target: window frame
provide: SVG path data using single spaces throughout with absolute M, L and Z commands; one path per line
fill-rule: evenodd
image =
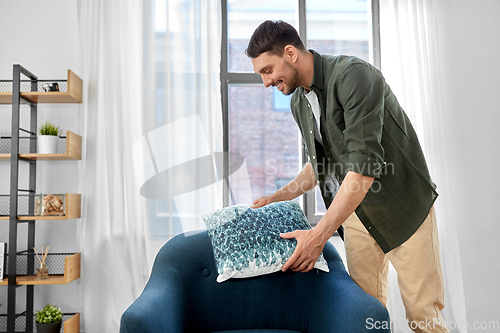
M 239 73 L 229 72 L 228 65 L 229 58 L 228 47 L 228 23 L 227 0 L 221 0 L 222 37 L 221 50 L 221 74 L 220 72 L 223 121 L 223 152 L 229 152 L 229 86 L 232 84 L 245 84 L 254 85 L 263 83 L 260 75 L 255 73 Z M 379 0 L 371 0 L 371 5 L 372 43 L 371 48 L 374 65 L 380 69 L 380 25 Z M 317 224 L 323 216 L 323 213 L 316 213 L 315 188 L 302 196 L 302 206 L 309 221 L 313 226 Z M 298 31 L 299 35 L 306 45 L 307 49 L 307 35 L 306 0 L 296 0 Z M 224 154 L 223 169 L 223 178 L 228 182 L 229 176 L 229 161 L 228 154 Z M 228 186 L 223 186 L 223 205 L 225 207 L 230 205 Z M 303 142 L 300 156 L 300 163 L 304 166 L 308 159 Z

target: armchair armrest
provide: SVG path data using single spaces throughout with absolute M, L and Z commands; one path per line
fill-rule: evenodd
M 170 332 L 184 332 L 184 308 L 185 300 L 184 291 L 181 279 L 176 270 L 170 266 L 164 266 L 159 269 L 155 270 L 142 293 L 126 311 L 122 316 L 120 327 L 120 333 L 130 333 L 139 332 L 143 333 Z

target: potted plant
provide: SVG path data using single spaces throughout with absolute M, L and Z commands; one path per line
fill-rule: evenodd
M 38 333 L 60 333 L 61 328 L 62 324 L 62 310 L 54 305 L 47 304 L 43 309 L 39 311 L 35 314 L 36 328 Z
M 39 134 L 38 139 L 38 146 L 40 154 L 53 154 L 57 153 L 57 149 L 59 137 L 61 133 L 59 127 L 52 124 L 47 121 L 45 124 L 41 125 L 38 129 Z

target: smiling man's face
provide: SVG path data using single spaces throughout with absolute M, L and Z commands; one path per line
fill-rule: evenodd
M 280 57 L 269 52 L 264 52 L 257 57 L 251 59 L 255 72 L 261 75 L 265 87 L 274 86 L 285 95 L 291 95 L 299 85 L 299 73 L 292 63 L 287 58 L 287 56 Z

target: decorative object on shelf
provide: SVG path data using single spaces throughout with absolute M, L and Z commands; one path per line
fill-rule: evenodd
M 36 194 L 35 199 L 35 216 L 65 216 L 65 194 Z
M 48 268 L 46 264 L 46 260 L 50 247 L 49 245 L 45 250 L 45 254 L 42 246 L 42 258 L 41 260 L 35 248 L 33 246 L 33 249 L 40 263 L 39 269 L 38 267 L 37 269 L 37 279 L 41 280 L 44 279 L 48 279 Z
M 7 243 L 0 243 L 0 280 L 4 279 L 5 277 L 6 262 L 7 252 Z
M 43 85 L 43 90 L 46 92 L 57 91 L 55 92 L 59 91 L 59 87 L 58 83 L 54 82 L 55 83 L 48 83 Z
M 57 149 L 59 137 L 62 131 L 59 127 L 54 125 L 47 121 L 45 124 L 41 125 L 38 129 L 39 133 L 38 139 L 38 144 L 39 154 L 57 154 Z
M 42 310 L 38 311 L 35 315 L 37 333 L 60 333 L 62 324 L 62 316 L 63 314 L 60 308 L 59 308 L 54 305 L 47 304 Z

